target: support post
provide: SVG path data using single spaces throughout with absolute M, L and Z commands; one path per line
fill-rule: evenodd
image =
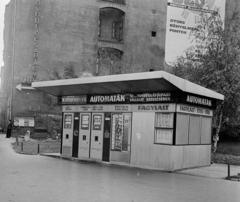
M 228 164 L 228 178 L 230 178 L 230 164 Z
M 23 153 L 23 142 L 21 142 L 21 150 Z

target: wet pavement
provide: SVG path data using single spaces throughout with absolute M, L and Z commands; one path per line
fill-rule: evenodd
M 220 178 L 212 178 L 190 175 L 186 175 L 186 173 L 171 173 L 158 171 L 154 171 L 120 166 L 79 161 L 71 161 L 60 158 L 51 158 L 40 155 L 28 155 L 16 154 L 10 144 L 16 140 L 12 138 L 6 140 L 5 135 L 0 134 L 0 202 L 82 202 L 156 202 L 193 202 L 213 201 L 224 202 L 240 202 L 240 182 L 234 181 L 224 180 Z

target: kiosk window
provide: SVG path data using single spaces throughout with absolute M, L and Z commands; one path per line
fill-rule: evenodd
M 200 144 L 200 137 L 201 133 L 200 128 L 200 116 L 190 115 L 189 120 L 189 144 Z
M 172 144 L 173 138 L 173 130 L 171 129 L 155 129 L 155 143 L 160 144 Z
M 67 113 L 64 117 L 64 128 L 67 129 L 71 129 L 72 121 L 72 115 L 68 114 Z
M 102 115 L 93 115 L 93 130 L 101 130 L 102 124 Z
M 201 126 L 201 144 L 211 144 L 211 139 L 212 119 L 211 117 L 202 117 Z
M 89 115 L 82 115 L 81 118 L 81 129 L 84 130 L 89 130 L 89 121 L 90 123 L 89 119 L 90 121 Z
M 155 134 L 154 143 L 157 144 L 173 144 L 173 120 L 174 114 L 172 113 L 156 113 L 155 120 Z
M 112 117 L 112 144 L 111 149 L 117 151 L 130 151 L 130 147 L 131 129 L 131 114 L 127 113 L 122 113 L 120 114 L 113 114 Z
M 179 113 L 177 114 L 176 125 L 176 145 L 184 145 L 188 144 L 189 134 L 188 135 L 189 131 L 189 115 L 187 114 L 183 114 Z

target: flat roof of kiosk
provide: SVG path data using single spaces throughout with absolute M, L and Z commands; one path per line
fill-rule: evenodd
M 91 95 L 115 94 L 132 93 L 154 92 L 165 91 L 176 91 L 181 90 L 181 91 L 207 97 L 219 100 L 223 100 L 224 96 L 216 92 L 203 87 L 171 74 L 164 71 L 154 71 L 152 72 L 147 72 L 127 74 L 110 75 L 106 76 L 88 77 L 72 79 L 57 80 L 47 81 L 33 82 L 32 87 L 52 95 L 57 96 Z

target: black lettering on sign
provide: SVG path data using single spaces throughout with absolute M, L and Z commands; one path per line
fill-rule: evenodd
M 157 111 L 160 110 L 167 111 L 169 107 L 169 105 L 157 105 L 155 106 L 138 106 L 138 110 L 141 111 L 146 111 L 153 110 Z
M 195 112 L 195 108 L 194 107 L 184 106 L 180 106 L 180 111 L 193 112 Z
M 205 114 L 211 115 L 210 114 L 210 110 L 205 110 Z

